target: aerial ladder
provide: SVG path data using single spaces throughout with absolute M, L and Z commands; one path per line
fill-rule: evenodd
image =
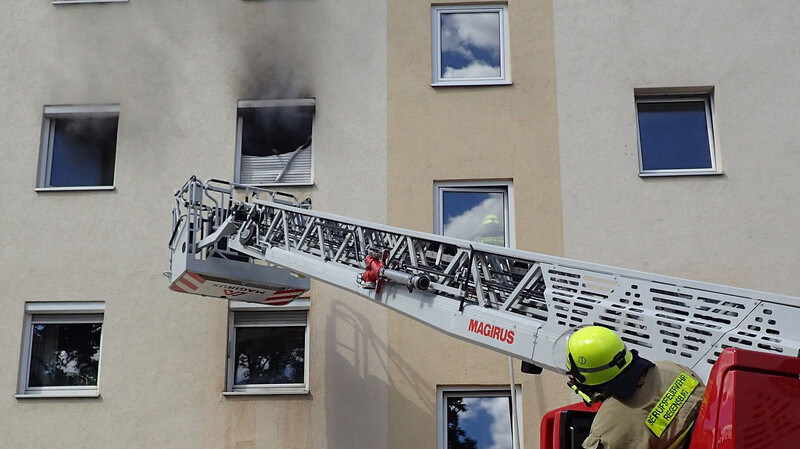
M 651 360 L 669 360 L 693 368 L 708 384 L 688 449 L 795 448 L 800 440 L 800 424 L 795 411 L 800 395 L 800 298 L 628 270 L 408 230 L 312 210 L 309 200 L 300 201 L 288 194 L 215 180 L 202 182 L 193 176 L 175 195 L 170 243 L 170 288 L 175 291 L 278 306 L 286 304 L 309 290 L 311 277 L 366 298 L 452 336 L 521 360 L 528 373 L 546 369 L 563 374 L 565 341 L 572 329 L 585 325 L 603 325 L 617 332 L 630 348 Z M 540 423 L 540 449 L 568 449 L 580 447 L 599 404 L 588 410 L 581 402 L 547 412 Z
M 798 298 L 630 270 L 462 240 L 343 217 L 310 209 L 310 203 L 282 193 L 215 180 L 203 182 L 193 176 L 175 195 L 171 241 L 170 288 L 176 291 L 274 305 L 285 304 L 309 289 L 309 277 L 342 288 L 455 337 L 551 371 L 564 373 L 563 356 L 555 350 L 573 327 L 592 324 L 603 325 L 617 332 L 631 349 L 652 360 L 669 360 L 690 367 L 706 380 L 724 348 L 736 348 L 794 357 L 800 356 L 800 302 Z

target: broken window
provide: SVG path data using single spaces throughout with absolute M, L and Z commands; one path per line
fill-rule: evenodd
M 315 99 L 296 99 L 292 100 L 270 100 L 240 101 L 238 108 L 236 166 L 235 181 L 242 184 L 257 185 L 308 185 L 313 183 L 313 173 L 312 140 L 315 105 Z
M 83 106 L 45 106 L 44 113 L 39 174 L 37 184 L 38 189 L 92 189 L 113 187 L 119 113 L 119 105 L 87 105 Z

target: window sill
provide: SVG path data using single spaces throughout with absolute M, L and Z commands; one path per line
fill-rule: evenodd
M 309 388 L 277 388 L 273 389 L 264 389 L 248 391 L 243 391 L 223 392 L 223 396 L 229 396 L 233 397 L 240 396 L 256 396 L 279 395 L 306 395 L 310 393 Z
M 39 393 L 28 393 L 16 394 L 13 396 L 17 399 L 52 399 L 75 398 L 99 398 L 100 395 L 99 391 L 83 391 L 79 392 L 61 392 Z
M 432 82 L 431 85 L 433 87 L 456 87 L 479 86 L 506 86 L 514 84 L 509 80 L 465 80 L 461 81 L 440 81 Z
M 642 178 L 653 177 L 674 177 L 697 176 L 721 176 L 726 173 L 723 171 L 663 171 L 659 172 L 640 172 L 638 176 Z
M 52 3 L 54 5 L 78 4 L 104 3 L 121 3 L 128 2 L 128 0 L 53 0 Z
M 77 191 L 111 191 L 115 190 L 115 186 L 83 186 L 81 187 L 38 187 L 33 190 L 36 192 L 44 193 L 47 192 L 54 192 Z
M 238 182 L 234 182 L 239 186 L 245 187 L 264 188 L 272 188 L 272 189 L 280 187 L 310 187 L 315 185 L 315 182 L 293 183 L 274 183 L 252 184 L 242 184 Z

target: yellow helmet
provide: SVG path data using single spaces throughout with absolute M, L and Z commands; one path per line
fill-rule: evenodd
M 588 326 L 575 331 L 569 338 L 567 345 L 567 359 L 566 364 L 570 374 L 579 384 L 587 386 L 597 386 L 609 382 L 615 378 L 634 361 L 634 354 L 628 350 L 619 336 L 611 330 L 601 326 Z
M 482 223 L 483 225 L 494 224 L 499 224 L 499 222 L 498 217 L 494 214 L 488 214 L 484 216 Z

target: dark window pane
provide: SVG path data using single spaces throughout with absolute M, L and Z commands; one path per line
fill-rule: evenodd
M 284 107 L 244 108 L 239 110 L 242 122 L 241 150 L 243 155 L 250 156 L 273 156 L 292 152 L 310 143 L 312 134 L 314 108 L 307 106 L 289 106 Z
M 442 196 L 443 235 L 502 246 L 505 246 L 504 199 L 504 194 L 500 192 L 460 191 L 454 191 L 444 190 Z
M 97 186 L 109 186 L 113 184 L 118 118 L 114 117 L 92 118 L 86 118 L 50 119 L 55 121 L 55 131 L 50 158 L 51 169 L 50 173 L 49 186 L 54 187 Z
M 637 103 L 641 150 L 642 164 L 644 171 L 651 170 L 707 169 L 712 167 L 707 118 L 704 101 L 688 101 L 684 102 Z
M 487 448 L 512 449 L 511 408 L 510 396 L 488 397 L 448 396 L 446 400 L 447 414 L 447 449 L 476 449 Z
M 236 359 L 235 374 L 235 385 L 304 383 L 304 364 L 305 326 L 285 326 L 283 327 L 236 327 L 235 355 Z
M 32 329 L 32 341 L 28 387 L 73 386 L 96 386 L 100 352 L 100 341 L 102 324 L 33 324 Z

